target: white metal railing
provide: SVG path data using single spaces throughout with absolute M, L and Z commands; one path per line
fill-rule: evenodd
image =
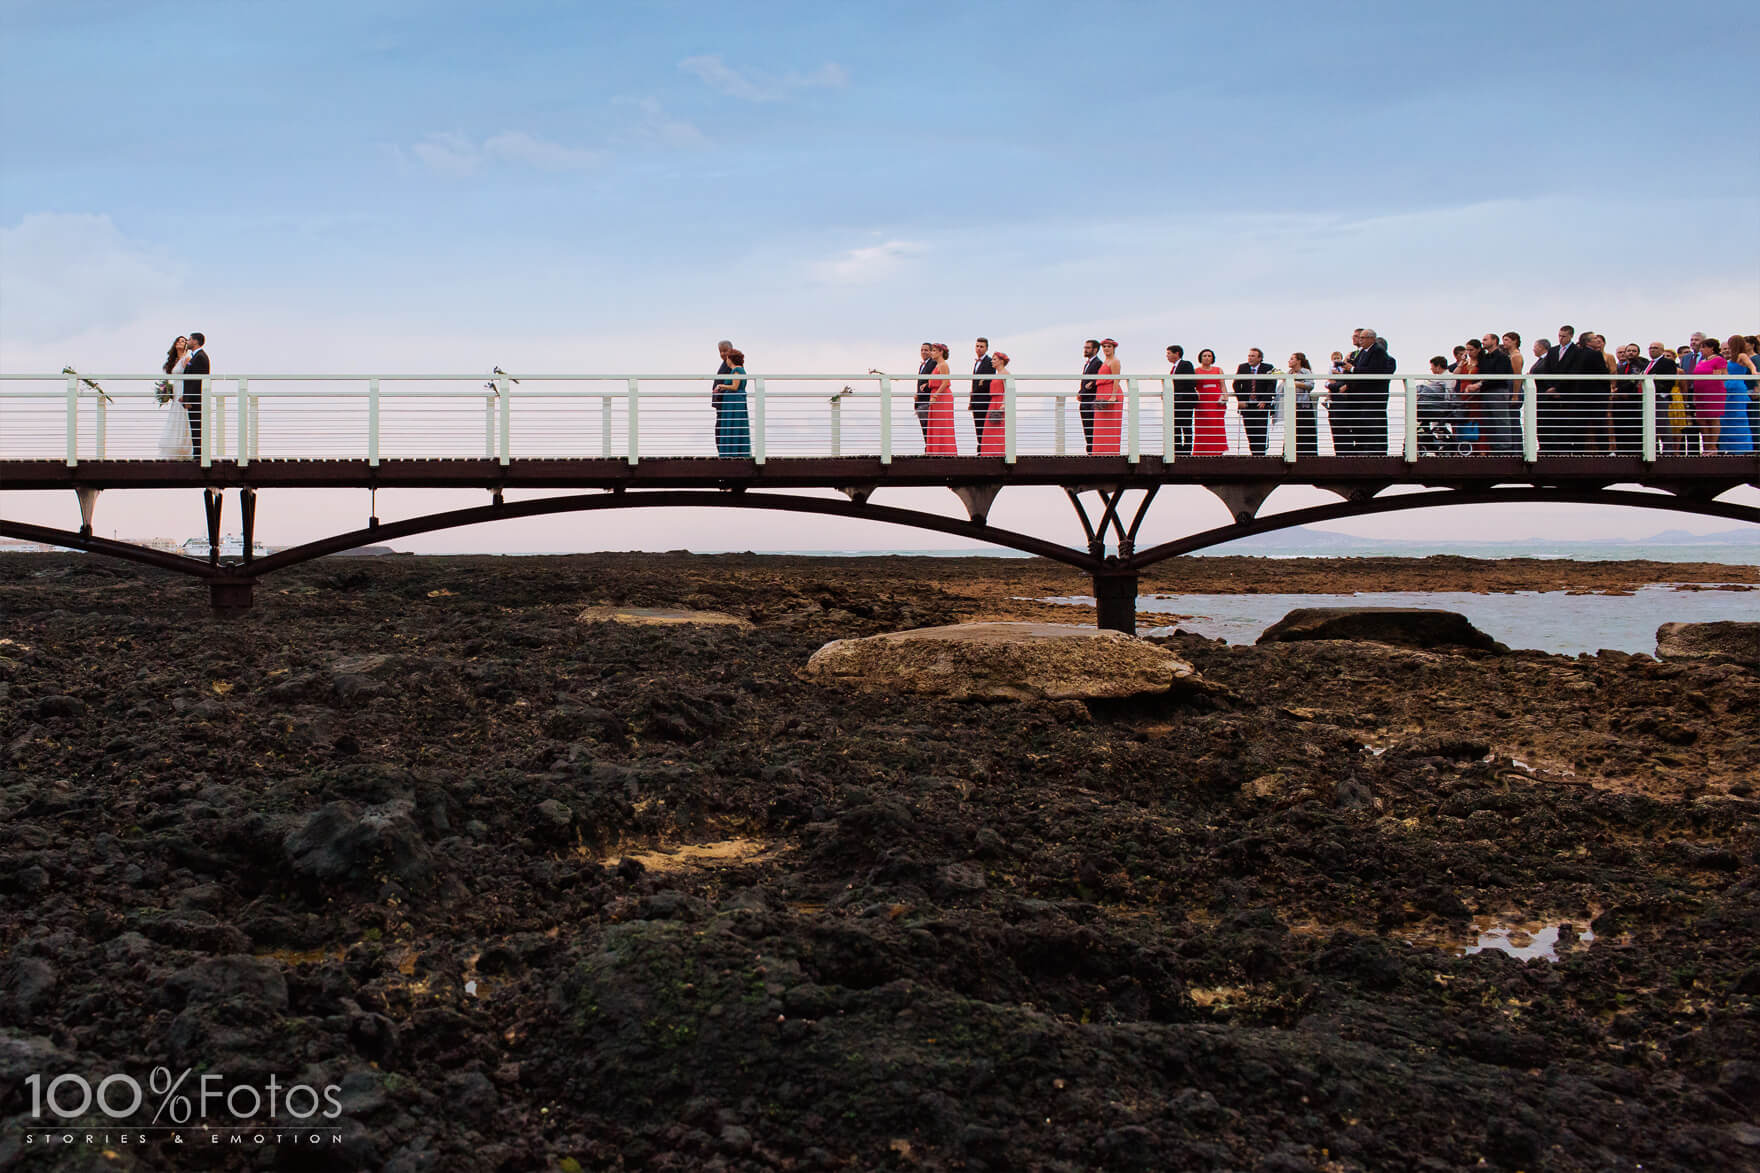
M 1731 435 L 1750 436 L 1752 428 L 1719 428 L 1721 448 L 1695 409 L 1695 378 L 1681 377 L 1687 414 L 1675 403 L 1675 381 L 1636 376 L 1555 375 L 1509 379 L 1500 391 L 1484 387 L 1485 376 L 1402 372 L 1380 375 L 1315 376 L 1311 393 L 1283 372 L 1264 376 L 1264 395 L 1235 396 L 1236 375 L 1121 374 L 1119 402 L 1098 416 L 1083 408 L 1078 374 L 1014 374 L 999 379 L 982 449 L 967 394 L 946 393 L 930 405 L 938 453 L 993 455 L 1012 464 L 1019 456 L 1101 454 L 1181 460 L 1220 455 L 1264 455 L 1293 463 L 1305 456 L 1480 455 L 1630 454 L 1644 458 L 1750 451 Z M 174 387 L 199 384 L 199 462 L 217 461 L 454 459 L 643 458 L 715 455 L 717 425 L 707 375 L 542 373 L 517 375 L 255 373 L 176 377 Z M 735 451 L 761 464 L 772 458 L 917 455 L 930 446 L 915 408 L 917 372 L 746 375 L 746 433 Z M 0 460 L 158 459 L 159 425 L 181 400 L 158 406 L 153 389 L 163 374 L 5 374 L 0 374 Z M 1755 402 L 1730 393 L 1726 416 Z M 956 372 L 946 377 L 955 385 L 984 377 Z M 1328 391 L 1341 378 L 1353 388 Z

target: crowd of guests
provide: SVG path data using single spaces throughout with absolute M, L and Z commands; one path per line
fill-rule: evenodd
M 1522 450 L 1521 416 L 1527 379 L 1534 382 L 1538 449 L 1547 454 L 1636 455 L 1642 451 L 1642 397 L 1646 378 L 1656 388 L 1658 445 L 1665 454 L 1753 453 L 1760 423 L 1760 338 L 1737 334 L 1723 342 L 1700 331 L 1679 348 L 1629 343 L 1609 352 L 1604 336 L 1560 326 L 1556 343 L 1536 339 L 1527 357 L 1518 332 L 1485 333 L 1430 359 L 1431 379 L 1418 383 L 1419 450 L 1518 456 Z M 1295 351 L 1280 368 L 1267 361 L 1261 348 L 1251 348 L 1230 379 L 1208 347 L 1189 360 L 1181 344 L 1166 347 L 1172 385 L 1174 455 L 1222 455 L 1230 450 L 1226 422 L 1231 393 L 1248 455 L 1266 455 L 1274 422 L 1295 439 L 1297 457 L 1320 455 L 1324 433 L 1338 456 L 1388 454 L 1388 408 L 1397 364 L 1376 329 L 1358 328 L 1349 350 L 1332 351 L 1325 376 L 1316 375 L 1305 352 Z M 1076 400 L 1087 454 L 1120 453 L 1126 387 L 1115 338 L 1086 339 Z M 956 410 L 950 348 L 945 343 L 923 342 L 913 403 L 927 455 L 957 455 Z M 980 456 L 1003 456 L 1005 437 L 1003 381 L 1010 376 L 1010 357 L 977 337 L 968 402 Z M 749 458 L 751 447 L 742 352 L 721 341 L 721 363 L 713 387 L 718 455 Z M 1293 405 L 1283 393 L 1293 383 Z
M 1737 334 L 1723 342 L 1696 331 L 1688 343 L 1675 348 L 1654 340 L 1646 348 L 1633 341 L 1611 351 L 1603 334 L 1576 331 L 1568 325 L 1559 327 L 1556 344 L 1543 339 L 1532 343 L 1532 365 L 1525 370 L 1521 336 L 1517 333 L 1489 334 L 1453 348 L 1453 359 L 1438 355 L 1429 360 L 1434 377 L 1453 372 L 1455 380 L 1436 378 L 1419 384 L 1420 439 L 1438 449 L 1457 442 L 1464 450 L 1496 454 L 1520 453 L 1520 414 L 1525 378 L 1534 381 L 1537 439 L 1541 453 L 1639 455 L 1643 447 L 1642 406 L 1645 380 L 1652 380 L 1657 402 L 1657 443 L 1663 454 L 1751 453 L 1760 430 L 1760 338 Z

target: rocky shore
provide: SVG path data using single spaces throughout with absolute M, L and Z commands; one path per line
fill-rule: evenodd
M 0 1167 L 55 1169 L 682 1170 L 720 1169 L 1739 1170 L 1760 1167 L 1760 670 L 1743 663 L 1322 641 L 1230 646 L 1183 634 L 1160 641 L 1205 684 L 1116 699 L 956 700 L 807 676 L 807 660 L 830 640 L 973 621 L 1080 619 L 1034 599 L 1087 592 L 1086 579 L 1041 561 L 653 556 L 329 559 L 267 579 L 243 619 L 211 620 L 202 589 L 168 575 L 70 555 L 12 556 L 0 563 Z M 51 1128 L 32 1118 L 32 1076 L 137 1077 L 155 1070 L 336 1089 L 338 1142 L 183 1143 L 89 1111 Z M 1179 560 L 1146 577 L 1142 591 L 1629 590 L 1651 583 L 1760 582 L 1754 567 L 1442 559 L 1317 561 Z M 622 622 L 593 607 L 712 610 L 744 623 Z M 1471 950 L 1482 939 L 1550 944 L 1551 958 Z

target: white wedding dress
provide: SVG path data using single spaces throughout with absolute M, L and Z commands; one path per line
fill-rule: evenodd
M 174 388 L 172 397 L 164 406 L 169 408 L 159 439 L 159 456 L 164 459 L 190 459 L 193 454 L 193 442 L 188 413 L 180 401 L 178 376 L 182 374 L 189 360 L 188 354 L 176 362 L 168 376 Z

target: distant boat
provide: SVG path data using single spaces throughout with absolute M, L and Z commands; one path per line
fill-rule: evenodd
M 242 535 L 231 534 L 223 536 L 218 552 L 220 557 L 242 558 L 246 555 Z M 210 543 L 205 538 L 190 538 L 182 544 L 181 551 L 184 555 L 197 558 L 209 558 L 211 551 Z M 272 551 L 259 541 L 253 541 L 250 553 L 253 558 L 266 556 Z

